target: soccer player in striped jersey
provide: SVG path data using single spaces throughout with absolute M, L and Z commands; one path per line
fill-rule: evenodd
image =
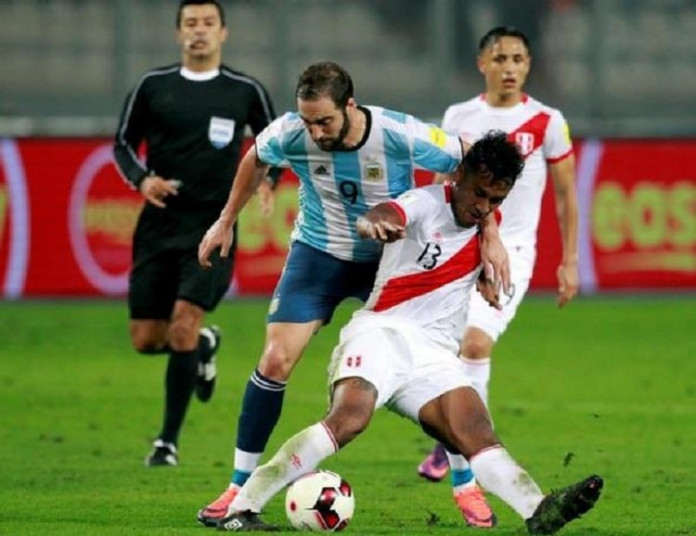
M 562 307 L 575 296 L 578 288 L 577 249 L 577 220 L 578 216 L 573 152 L 567 124 L 561 112 L 534 99 L 522 91 L 531 63 L 528 39 L 523 33 L 511 27 L 498 27 L 489 31 L 480 41 L 478 66 L 485 79 L 486 92 L 467 101 L 450 106 L 445 113 L 442 124 L 444 130 L 473 142 L 491 128 L 503 130 L 519 147 L 525 160 L 525 167 L 514 189 L 501 207 L 503 216 L 500 235 L 510 259 L 513 294 L 500 310 L 492 308 L 476 293 L 472 294 L 461 346 L 461 354 L 466 367 L 483 399 L 487 405 L 492 352 L 496 341 L 512 320 L 528 288 L 536 257 L 536 236 L 541 208 L 541 202 L 548 171 L 553 178 L 558 222 L 561 230 L 563 256 L 558 269 L 558 304 Z M 494 526 L 495 518 L 481 491 L 475 484 L 474 476 L 466 461 L 460 457 L 448 457 L 443 446 L 439 444 L 418 468 L 419 474 L 430 480 L 436 481 L 444 478 L 451 463 L 454 497 L 469 525 L 485 528 Z
M 362 106 L 355 102 L 352 79 L 342 67 L 332 62 L 321 62 L 310 66 L 300 75 L 296 91 L 298 110 L 281 116 L 257 136 L 255 143 L 242 159 L 227 205 L 200 245 L 199 259 L 205 267 L 211 253 L 219 247 L 224 258 L 232 241 L 234 222 L 270 166 L 290 167 L 300 179 L 299 211 L 286 264 L 271 301 L 267 322 L 265 349 L 258 365 L 247 384 L 239 420 L 235 462 L 230 484 L 218 499 L 199 511 L 198 520 L 207 525 L 214 525 L 225 514 L 228 505 L 255 467 L 280 416 L 286 383 L 312 336 L 320 327 L 329 323 L 335 308 L 344 298 L 355 297 L 365 301 L 372 287 L 381 250 L 379 243 L 360 240 L 355 224 L 358 218 L 378 203 L 394 198 L 414 186 L 414 169 L 421 168 L 443 173 L 453 172 L 462 159 L 463 151 L 460 139 L 407 114 L 374 106 Z M 486 229 L 497 237 L 497 229 L 490 219 Z
M 211 398 L 216 378 L 215 356 L 220 344 L 220 331 L 214 326 L 204 326 L 205 313 L 213 311 L 228 289 L 233 267 L 233 254 L 225 258 L 214 257 L 211 270 L 201 271 L 197 258 L 197 246 L 204 233 L 216 219 L 225 203 L 239 159 L 241 146 L 247 125 L 257 134 L 276 117 L 265 88 L 255 79 L 221 64 L 222 46 L 227 36 L 223 8 L 217 0 L 182 0 L 179 5 L 176 21 L 177 39 L 181 48 L 181 62 L 147 72 L 138 82 L 126 99 L 115 140 L 114 152 L 116 167 L 131 187 L 138 190 L 146 201 L 140 214 L 133 238 L 133 260 L 129 283 L 130 332 L 132 344 L 139 353 L 169 355 L 165 376 L 165 405 L 162 427 L 146 460 L 147 466 L 172 466 L 178 463 L 177 443 L 192 394 L 204 402 Z M 145 163 L 139 159 L 138 150 L 143 141 L 147 147 Z
M 273 531 L 258 515 L 272 497 L 300 476 L 308 473 L 366 429 L 376 409 L 384 406 L 420 425 L 429 434 L 467 456 L 481 483 L 524 518 L 529 534 L 551 534 L 590 509 L 598 498 L 604 482 L 596 475 L 545 496 L 529 474 L 515 462 L 495 434 L 485 405 L 474 388 L 458 355 L 460 324 L 482 269 L 477 225 L 506 199 L 524 164 L 520 153 L 503 132 L 493 132 L 478 140 L 467 154 L 455 182 L 435 185 L 405 192 L 395 200 L 377 205 L 357 221 L 356 230 L 362 237 L 385 243 L 374 287 L 365 307 L 354 314 L 350 322 L 343 328 L 329 368 L 331 406 L 325 418 L 290 438 L 267 463 L 257 468 L 230 505 L 229 515 L 218 523 L 218 529 L 230 531 Z

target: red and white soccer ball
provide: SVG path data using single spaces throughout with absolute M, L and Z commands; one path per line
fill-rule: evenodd
M 287 490 L 285 504 L 287 517 L 294 528 L 301 530 L 322 531 L 341 531 L 346 527 L 353 515 L 355 505 L 355 501 L 351 486 L 336 473 L 321 470 L 304 475 L 295 481 Z

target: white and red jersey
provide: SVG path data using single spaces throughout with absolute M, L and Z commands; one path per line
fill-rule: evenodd
M 459 135 L 467 141 L 472 143 L 491 130 L 501 130 L 509 134 L 509 139 L 517 144 L 525 160 L 525 167 L 500 209 L 502 213 L 501 238 L 508 248 L 515 247 L 530 248 L 534 251 L 541 207 L 541 201 L 547 178 L 547 164 L 560 161 L 572 154 L 572 145 L 567 124 L 561 112 L 524 94 L 520 103 L 512 107 L 491 107 L 481 95 L 470 100 L 450 106 L 444 114 L 442 127 L 446 132 Z
M 430 339 L 458 351 L 456 337 L 460 335 L 469 299 L 469 293 L 474 285 L 481 263 L 478 227 L 465 228 L 456 224 L 450 203 L 451 189 L 450 185 L 432 185 L 406 192 L 390 203 L 401 213 L 406 232 L 405 238 L 389 244 L 385 244 L 373 290 L 364 308 L 354 314 L 354 320 L 367 320 L 372 324 L 404 326 L 410 324 L 425 331 Z

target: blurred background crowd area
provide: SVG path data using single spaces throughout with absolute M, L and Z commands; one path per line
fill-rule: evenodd
M 298 73 L 310 62 L 329 58 L 346 66 L 354 77 L 358 102 L 394 107 L 438 123 L 446 106 L 480 92 L 483 84 L 475 62 L 479 37 L 493 26 L 512 24 L 527 33 L 532 43 L 533 68 L 527 88 L 529 94 L 564 111 L 576 137 L 687 137 L 696 134 L 696 0 L 223 0 L 230 32 L 223 59 L 227 65 L 256 77 L 268 87 L 278 112 L 294 108 L 293 92 Z M 177 61 L 180 55 L 174 39 L 177 0 L 0 0 L 0 45 L 3 75 L 0 79 L 0 136 L 54 135 L 112 135 L 125 94 L 147 69 Z

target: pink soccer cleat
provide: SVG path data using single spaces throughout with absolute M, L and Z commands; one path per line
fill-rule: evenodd
M 445 449 L 440 443 L 433 450 L 418 467 L 418 474 L 430 481 L 437 482 L 441 480 L 446 476 L 449 469 L 449 464 Z
M 496 522 L 496 517 L 489 505 L 482 490 L 476 485 L 469 486 L 464 490 L 453 497 L 467 525 L 479 528 L 491 528 L 495 526 Z
M 219 521 L 227 516 L 228 508 L 240 490 L 240 486 L 232 484 L 214 501 L 202 509 L 198 511 L 197 518 L 199 522 L 206 526 L 213 527 L 217 526 Z

